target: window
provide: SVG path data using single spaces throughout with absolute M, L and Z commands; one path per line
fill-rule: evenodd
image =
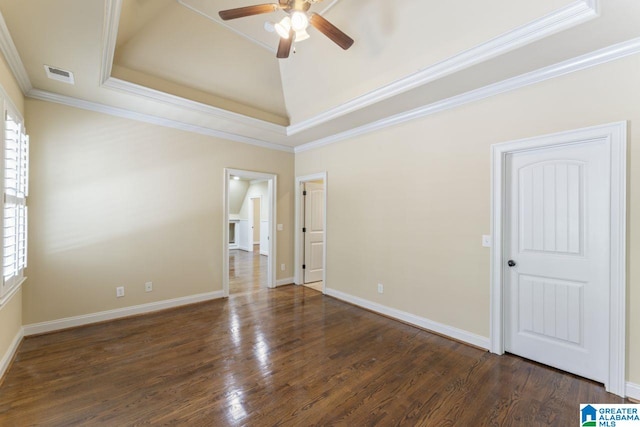
M 21 118 L 10 109 L 5 107 L 4 134 L 4 160 L 3 164 L 4 172 L 3 188 L 4 196 L 2 225 L 3 229 L 3 246 L 2 257 L 3 261 L 2 282 L 0 293 L 0 301 L 18 287 L 24 279 L 24 270 L 27 265 L 27 206 L 26 202 L 28 194 L 28 149 L 29 139 L 25 132 Z

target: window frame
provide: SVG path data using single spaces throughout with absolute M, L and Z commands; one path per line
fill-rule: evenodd
M 0 219 L 2 234 L 2 273 L 0 283 L 0 307 L 10 300 L 17 292 L 26 278 L 24 274 L 27 266 L 28 234 L 28 201 L 29 155 L 29 139 L 24 124 L 24 119 L 3 91 L 0 91 L 0 103 L 2 107 L 2 118 L 0 125 L 0 130 L 2 137 L 2 159 L 0 163 L 0 175 L 2 179 L 2 215 Z M 10 117 L 17 126 L 17 166 L 15 194 L 8 194 L 6 171 L 8 138 L 7 137 L 7 122 Z M 5 279 L 5 220 L 7 205 L 14 205 L 16 225 L 15 224 L 14 261 L 15 274 Z M 23 260 L 20 260 L 20 253 L 23 253 Z M 21 239 L 21 233 L 25 236 Z

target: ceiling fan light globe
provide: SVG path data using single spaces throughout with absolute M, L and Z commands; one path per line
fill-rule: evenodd
M 291 26 L 296 32 L 301 31 L 306 29 L 309 23 L 309 20 L 307 16 L 304 12 L 297 11 L 292 13 L 290 18 Z
M 295 41 L 297 42 L 301 42 L 311 37 L 305 29 L 301 30 L 296 32 Z
M 291 27 L 291 21 L 289 17 L 287 16 L 274 26 L 276 31 L 279 35 L 282 38 L 287 39 L 289 38 L 289 34 Z

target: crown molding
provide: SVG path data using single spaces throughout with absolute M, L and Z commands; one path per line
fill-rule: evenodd
M 104 45 L 102 63 L 102 87 L 119 90 L 162 102 L 229 120 L 251 127 L 269 131 L 282 135 L 290 136 L 376 103 L 482 62 L 586 21 L 598 17 L 598 0 L 577 0 L 549 14 L 470 49 L 394 82 L 317 115 L 307 120 L 287 126 L 279 125 L 172 95 L 118 79 L 110 77 L 112 67 L 122 0 L 106 0 Z M 193 10 L 190 6 L 179 0 L 186 7 Z
M 436 113 L 451 109 L 473 102 L 530 85 L 623 58 L 632 55 L 640 53 L 640 37 L 583 55 L 546 67 L 489 85 L 408 111 L 401 113 L 346 131 L 302 145 L 295 147 L 295 154 L 323 147 L 347 139 L 369 133 L 412 120 L 425 117 Z
M 68 106 L 138 121 L 200 134 L 224 139 L 269 149 L 293 153 L 293 147 L 273 143 L 211 128 L 186 123 L 157 116 L 135 112 L 126 109 L 114 107 L 107 105 L 79 99 L 36 89 L 33 89 L 27 93 L 28 97 L 35 99 L 52 102 Z
M 109 79 L 111 75 L 115 52 L 119 22 L 122 6 L 122 0 L 105 0 L 105 17 L 103 25 L 103 42 L 102 61 L 100 73 L 100 83 L 103 84 Z
M 397 95 L 495 57 L 595 18 L 599 16 L 598 7 L 598 0 L 578 0 L 549 14 L 476 46 L 394 82 L 317 115 L 311 118 L 287 127 L 287 135 L 290 136 Z
M 33 87 L 31 83 L 27 72 L 25 68 L 15 45 L 13 41 L 3 16 L 0 12 L 0 50 L 3 54 L 23 94 L 25 94 L 30 91 Z
M 249 127 L 273 132 L 279 135 L 286 135 L 286 126 L 280 125 L 241 114 L 187 99 L 116 78 L 111 77 L 116 46 L 119 21 L 122 8 L 122 0 L 105 0 L 105 16 L 103 26 L 103 43 L 100 83 L 102 87 L 121 91 L 190 110 L 207 114 L 216 117 L 236 122 Z
M 103 87 L 122 91 L 131 94 L 143 97 L 193 111 L 207 114 L 212 116 L 231 121 L 256 129 L 266 130 L 284 136 L 286 135 L 286 127 L 281 125 L 258 119 L 206 104 L 194 101 L 181 97 L 116 78 L 110 76 L 102 85 Z

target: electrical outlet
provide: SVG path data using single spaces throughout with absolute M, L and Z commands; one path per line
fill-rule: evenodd
M 286 269 L 286 267 L 284 263 L 282 264 L 281 265 L 281 271 L 285 271 Z
M 153 289 L 153 283 L 151 282 L 146 282 L 145 285 L 145 292 L 151 292 Z
M 491 247 L 492 245 L 492 240 L 490 235 L 483 235 L 482 238 L 482 246 L 485 247 Z
M 378 283 L 377 287 L 378 293 L 382 294 L 384 291 L 384 289 L 383 284 L 379 283 Z
M 277 224 L 277 231 L 283 231 L 283 224 Z
M 121 286 L 116 288 L 116 296 L 117 298 L 124 297 L 125 293 L 124 286 Z

